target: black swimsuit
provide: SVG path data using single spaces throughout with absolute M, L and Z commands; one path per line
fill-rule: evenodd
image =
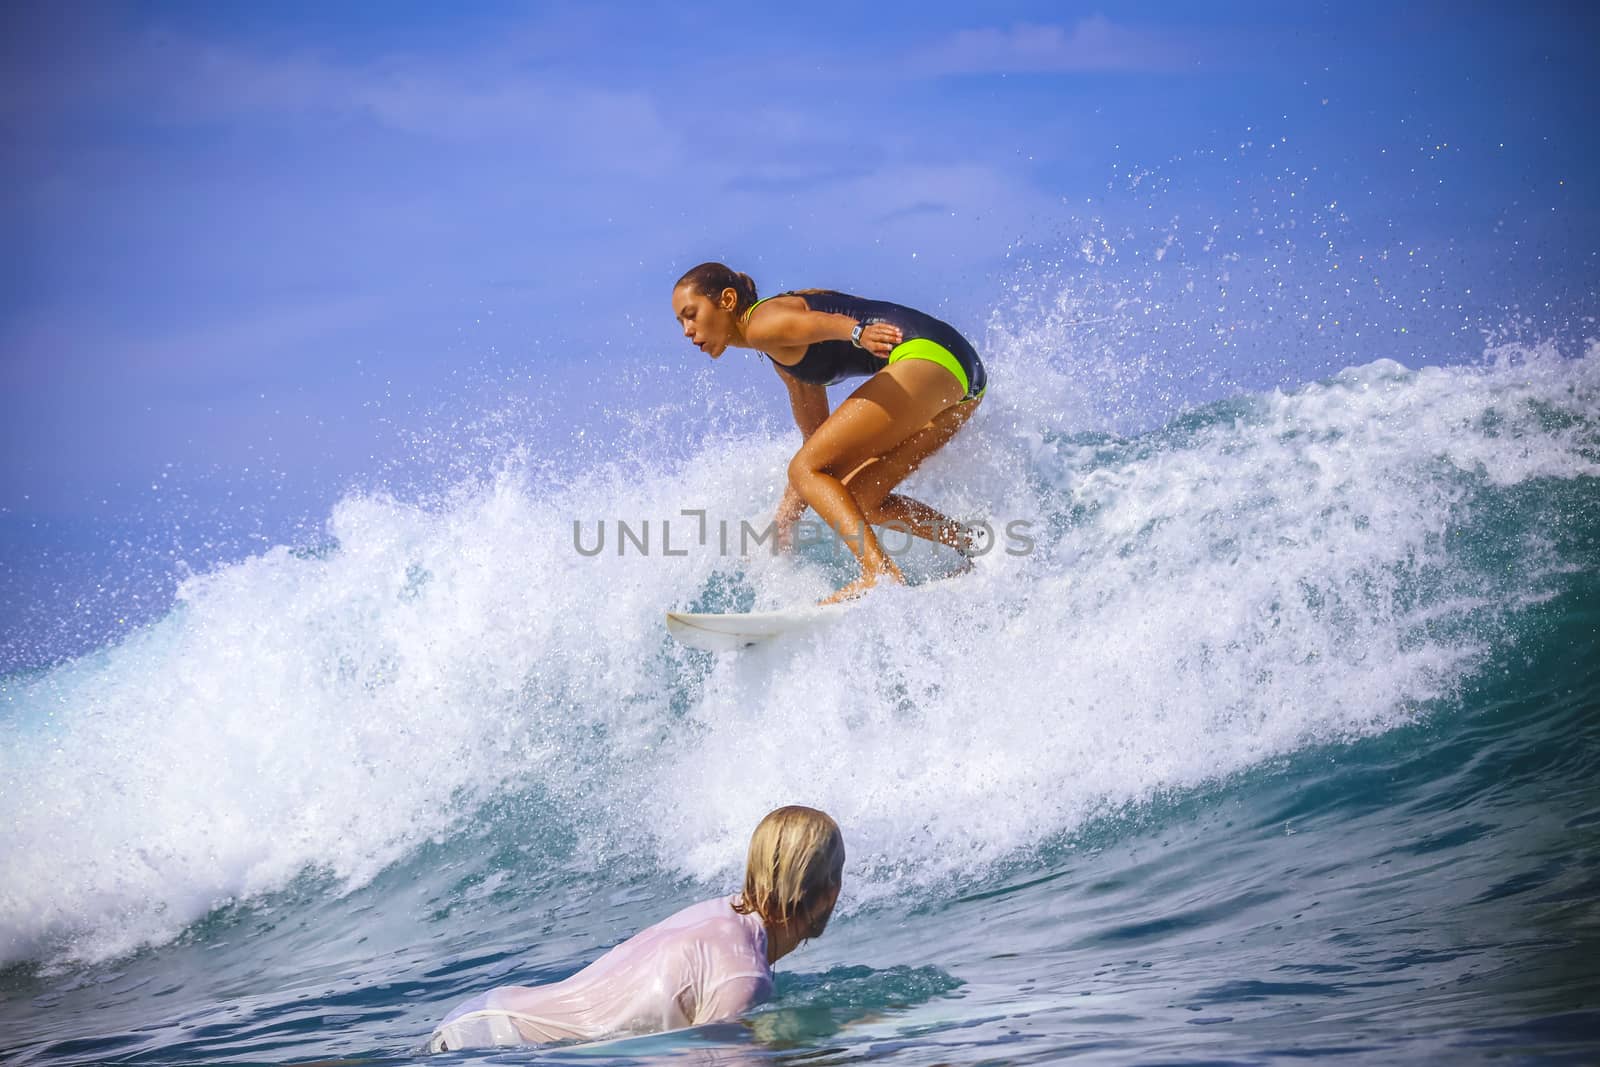
M 968 387 L 961 400 L 971 400 L 983 394 L 987 378 L 985 368 L 971 344 L 950 325 L 914 309 L 889 302 L 877 301 L 829 290 L 812 290 L 778 294 L 782 296 L 799 296 L 812 311 L 849 316 L 862 323 L 885 322 L 900 328 L 903 340 L 887 358 L 879 356 L 844 339 L 812 343 L 799 361 L 791 366 L 772 361 L 797 380 L 811 384 L 830 385 L 849 378 L 869 376 L 901 358 L 928 358 L 945 366 Z

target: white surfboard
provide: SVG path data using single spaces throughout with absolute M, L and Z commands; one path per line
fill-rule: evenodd
M 787 634 L 805 630 L 838 618 L 852 605 L 847 602 L 828 606 L 813 605 L 776 611 L 739 613 L 700 613 L 666 612 L 666 626 L 669 633 L 680 642 L 690 647 L 715 652 L 732 651 L 752 646 Z

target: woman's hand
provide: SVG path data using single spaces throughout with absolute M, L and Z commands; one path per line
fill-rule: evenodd
M 873 322 L 864 327 L 861 334 L 860 347 L 882 357 L 887 357 L 902 340 L 902 332 L 898 327 L 886 322 Z
M 786 485 L 785 492 L 773 519 L 778 551 L 790 552 L 794 527 L 807 505 L 792 485 Z

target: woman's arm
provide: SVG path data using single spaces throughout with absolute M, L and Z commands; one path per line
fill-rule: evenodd
M 857 321 L 846 315 L 814 311 L 808 308 L 797 297 L 779 301 L 767 301 L 754 310 L 745 328 L 746 338 L 753 346 L 763 350 L 785 347 L 804 347 L 817 342 L 831 340 L 849 340 Z
M 796 424 L 805 440 L 828 418 L 829 410 L 826 388 L 819 384 L 801 382 L 784 371 L 780 365 L 774 363 L 774 368 L 787 387 Z M 806 504 L 792 484 L 785 481 L 785 490 L 774 517 L 774 525 L 777 535 L 777 543 L 780 550 L 787 551 L 791 545 L 793 528 L 805 510 Z
M 859 322 L 851 316 L 810 310 L 800 298 L 776 298 L 762 303 L 752 314 L 744 329 L 746 341 L 753 347 L 770 352 L 776 349 L 802 349 L 814 343 L 835 340 L 850 341 Z M 885 322 L 875 322 L 866 326 L 861 335 L 860 346 L 880 356 L 887 356 L 903 338 L 899 327 Z
M 697 1026 L 736 1018 L 755 1006 L 770 998 L 772 991 L 772 981 L 766 977 L 751 975 L 742 975 L 725 980 L 714 989 L 703 1003 L 697 1004 L 691 1023 Z

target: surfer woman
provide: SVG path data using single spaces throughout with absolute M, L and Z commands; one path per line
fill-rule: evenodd
M 430 1038 L 429 1051 L 597 1039 L 613 1035 L 662 1031 L 732 1019 L 772 994 L 772 965 L 807 939 L 822 935 L 840 891 L 845 853 L 840 829 L 829 815 L 807 806 L 786 806 L 767 814 L 751 837 L 742 892 L 693 905 L 640 932 L 563 981 L 537 987 L 503 986 L 473 997 L 451 1011 Z
M 774 520 L 782 546 L 807 504 L 837 532 L 861 564 L 862 576 L 823 602 L 858 596 L 884 576 L 904 582 L 895 562 L 883 551 L 869 524 L 893 526 L 971 554 L 971 537 L 961 525 L 927 505 L 892 491 L 925 459 L 945 444 L 975 411 L 986 387 L 986 371 L 969 342 L 951 326 L 914 309 L 828 290 L 798 290 L 759 300 L 751 277 L 713 261 L 690 269 L 673 288 L 673 308 L 685 336 L 714 359 L 731 347 L 760 349 L 788 388 L 794 418 L 805 440 L 788 467 L 788 484 Z M 830 414 L 825 386 L 861 375 L 868 378 Z

